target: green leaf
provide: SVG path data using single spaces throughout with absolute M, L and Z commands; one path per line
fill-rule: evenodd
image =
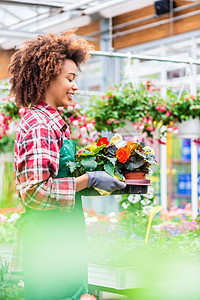
M 113 165 L 114 166 L 115 166 L 117 159 L 116 157 L 107 157 L 107 158 Z
M 104 167 L 104 169 L 109 175 L 114 176 L 114 165 L 109 161 Z
M 137 160 L 139 161 L 131 162 L 131 161 L 126 163 L 125 166 L 127 170 L 132 171 L 140 167 L 144 164 L 144 161 L 142 160 Z
M 86 171 L 91 171 L 95 170 L 95 169 L 97 166 L 98 165 L 96 161 L 95 162 L 95 158 L 94 156 L 92 157 L 87 157 L 82 160 L 81 163 L 85 170 Z
M 94 155 L 95 154 L 100 153 L 98 152 L 107 146 L 103 145 L 100 145 L 102 146 L 99 146 L 93 150 Z
M 114 173 L 115 175 L 119 176 L 122 181 L 123 179 L 123 174 L 121 174 L 119 169 L 116 167 Z
M 73 162 L 71 161 L 67 163 L 67 166 L 69 166 L 71 174 L 72 173 L 76 170 L 76 168 L 80 166 L 80 163 L 78 162 Z
M 77 154 L 78 158 L 79 157 L 85 156 L 84 157 L 90 156 L 94 156 L 94 152 L 92 151 L 85 152 L 87 151 L 80 153 L 82 154 Z

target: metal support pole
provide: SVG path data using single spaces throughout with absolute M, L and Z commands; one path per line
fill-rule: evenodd
M 165 208 L 167 208 L 167 145 L 165 144 L 161 144 L 160 147 L 160 186 L 161 192 L 160 190 L 161 196 L 161 206 Z M 167 140 L 166 135 L 164 139 L 161 140 L 166 143 L 167 143 Z M 161 129 L 161 132 L 163 129 L 163 131 L 165 130 L 165 126 L 164 125 Z
M 198 152 L 197 145 L 192 139 L 191 142 L 191 195 L 192 213 L 194 218 L 197 216 L 198 212 Z M 193 95 L 196 95 L 197 91 L 196 80 L 195 80 L 197 73 L 197 66 L 192 64 L 191 68 L 190 85 L 190 90 Z M 196 59 L 197 53 L 197 47 L 196 42 L 193 38 L 192 41 L 192 57 Z
M 175 59 L 171 57 L 167 57 L 151 56 L 146 55 L 132 54 L 130 55 L 126 53 L 115 52 L 99 51 L 91 51 L 89 52 L 91 55 L 100 56 L 109 57 L 128 58 L 129 56 L 132 58 L 146 60 L 161 61 L 165 62 L 184 63 L 192 65 L 190 64 L 195 64 L 200 65 L 200 60 L 198 59 L 194 59 L 190 57 L 186 59 Z
M 197 146 L 194 141 L 191 140 L 191 189 L 192 193 L 191 196 L 192 210 L 192 214 L 194 218 L 197 216 L 198 212 L 198 157 Z
M 166 144 L 161 144 L 160 147 L 160 190 L 161 206 L 165 208 L 167 208 L 167 194 L 168 196 L 167 188 L 167 133 L 165 133 L 165 137 L 161 140 L 166 143 Z M 166 72 L 165 68 L 162 68 L 161 77 L 161 81 L 163 85 L 163 87 L 161 91 L 163 99 L 164 98 L 166 98 L 167 91 L 166 88 Z M 163 58 L 166 54 L 166 49 L 165 47 L 161 47 L 161 51 Z M 167 129 L 166 128 L 165 126 L 161 126 L 163 127 L 159 130 L 162 132 L 163 132 Z

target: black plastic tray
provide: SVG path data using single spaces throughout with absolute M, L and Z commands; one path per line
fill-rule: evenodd
M 111 195 L 115 195 L 130 194 L 147 194 L 148 189 L 148 185 L 128 185 L 123 189 L 119 190 L 112 193 Z M 89 188 L 82 190 L 81 193 L 84 196 L 102 196 L 94 189 L 92 188 L 88 189 Z

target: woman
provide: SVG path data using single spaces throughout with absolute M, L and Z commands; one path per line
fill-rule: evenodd
M 15 144 L 15 175 L 17 188 L 21 202 L 26 211 L 23 221 L 23 265 L 26 299 L 40 300 L 49 299 L 80 299 L 81 295 L 87 292 L 87 271 L 85 225 L 80 191 L 88 187 L 96 187 L 111 192 L 125 187 L 125 184 L 103 172 L 89 172 L 77 178 L 71 177 L 65 162 L 73 160 L 76 147 L 75 142 L 70 140 L 69 131 L 66 124 L 57 111 L 58 107 L 68 106 L 78 88 L 75 81 L 78 69 L 89 58 L 88 51 L 92 48 L 84 39 L 77 40 L 71 31 L 60 36 L 52 34 L 42 35 L 31 41 L 26 42 L 23 47 L 14 54 L 9 69 L 11 76 L 11 93 L 15 95 L 15 101 L 18 106 L 31 107 L 18 126 Z

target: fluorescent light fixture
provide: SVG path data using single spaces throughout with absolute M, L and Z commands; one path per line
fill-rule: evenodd
M 33 38 L 38 34 L 40 33 L 38 32 L 33 32 L 35 33 L 31 32 L 25 31 L 14 30 L 4 29 L 0 29 L 0 37 L 3 37 L 15 39 L 28 39 Z
M 131 11 L 136 11 L 134 10 L 140 9 L 147 6 L 154 4 L 154 1 L 152 0 L 143 0 L 137 1 L 129 0 L 114 6 L 109 6 L 111 7 L 101 9 L 99 12 L 101 16 L 105 18 L 109 18 L 117 16 L 122 14 L 127 13 Z

